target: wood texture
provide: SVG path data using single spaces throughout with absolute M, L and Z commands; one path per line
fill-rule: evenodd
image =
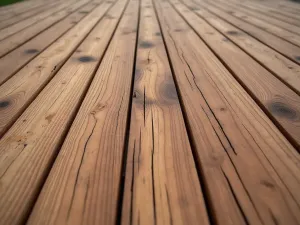
M 288 0 L 69 0 L 27 0 L 19 3 L 0 8 L 0 218 L 0 225 L 98 225 L 131 224 L 160 225 L 164 224 L 239 225 L 300 225 L 300 86 L 300 5 Z
M 0 41 L 0 57 L 6 54 L 14 49 L 18 47 L 22 44 L 33 38 L 41 32 L 42 32 L 48 28 L 48 29 L 53 25 L 66 17 L 88 2 L 88 0 L 82 0 L 75 3 L 47 18 L 31 26 L 26 29 L 20 31 L 15 34 L 10 36 L 10 37 Z M 69 26 L 65 26 L 66 30 Z M 51 38 L 51 40 L 55 40 L 55 38 Z M 43 39 L 43 43 L 45 43 L 45 39 Z M 75 23 L 75 20 L 71 22 Z M 47 39 L 50 39 L 49 35 Z M 57 26 L 56 29 L 58 29 Z M 50 33 L 49 30 L 48 33 Z
M 22 30 L 27 27 L 49 16 L 54 13 L 59 11 L 64 8 L 68 6 L 74 0 L 68 0 L 61 4 L 57 3 L 55 4 L 58 4 L 57 7 L 53 7 L 46 11 L 29 18 L 19 22 L 1 30 L 0 36 L 0 40 L 2 40 L 9 37 L 11 35 Z
M 83 224 L 88 225 L 95 224 L 115 224 L 117 219 L 121 176 L 125 141 L 126 126 L 131 95 L 131 88 L 138 17 L 138 1 L 131 0 L 120 22 L 118 29 L 109 46 L 86 96 L 69 132 L 30 218 L 28 224 L 68 224 L 72 225 Z M 114 16 L 109 13 L 110 18 Z
M 184 108 L 198 155 L 198 162 L 205 180 L 207 195 L 210 199 L 212 214 L 217 224 L 297 224 L 300 218 L 298 213 L 300 196 L 295 187 L 299 185 L 299 155 L 274 125 L 260 109 L 246 92 L 194 32 L 166 1 L 162 2 L 155 1 L 164 36 L 174 70 Z
M 289 139 L 290 137 L 299 151 L 300 151 L 300 96 L 285 85 L 268 71 L 239 48 L 231 42 L 224 40 L 225 37 L 208 24 L 202 19 L 198 17 L 191 11 L 184 11 L 188 8 L 181 4 L 176 4 L 175 7 L 183 16 L 204 41 L 209 45 L 212 50 L 232 72 L 234 76 L 249 92 L 256 101 L 268 112 L 271 117 L 286 134 Z M 230 32 L 228 36 L 238 36 L 239 33 Z
M 43 52 L 46 48 L 52 46 L 50 45 L 56 42 L 59 42 L 58 38 L 64 37 L 68 31 L 72 28 L 87 15 L 87 13 L 91 12 L 95 7 L 93 3 L 92 3 L 71 14 L 66 18 L 40 34 L 34 38 L 8 54 L 1 58 L 0 63 L 0 68 L 2 72 L 0 75 L 0 84 L 2 84 L 14 75 L 29 62 L 38 55 Z M 76 34 L 74 34 L 75 39 Z M 100 0 L 97 2 L 101 2 Z
M 1 179 L 0 200 L 1 210 L 0 208 L 1 223 L 6 224 L 23 224 L 29 211 L 36 199 L 41 186 L 48 174 L 49 170 L 73 119 L 90 84 L 104 52 L 110 40 L 121 13 L 124 6 L 124 1 L 119 1 L 113 9 L 109 11 L 115 18 L 104 17 L 82 44 L 78 47 L 78 51 L 73 54 L 59 72 L 35 100 L 20 117 L 13 126 L 0 141 L 0 175 Z M 92 14 L 96 21 L 104 14 L 112 3 L 107 3 L 100 6 Z M 101 30 L 106 30 L 105 34 Z
M 112 2 L 106 2 L 93 9 L 94 5 L 87 6 L 85 12 L 91 11 L 91 13 L 83 19 L 64 35 L 28 64 L 26 66 L 0 87 L 0 100 L 6 102 L 10 102 L 7 106 L 0 109 L 1 113 L 0 120 L 0 135 L 3 135 L 4 133 L 18 117 L 49 81 L 66 61 L 75 50 L 77 47 L 101 18 L 105 14 L 106 10 L 110 7 Z M 66 20 L 72 27 L 72 19 Z M 44 36 L 39 36 L 41 41 Z M 33 50 L 40 48 L 28 48 Z M 79 11 L 78 15 L 82 15 Z M 32 42 L 36 44 L 40 42 Z M 18 82 L 22 79 L 22 83 Z M 8 64 L 12 66 L 12 63 Z
M 300 56 L 299 58 L 300 47 L 295 46 L 295 45 L 284 40 L 259 28 L 253 25 L 235 17 L 226 12 L 219 9 L 219 5 L 214 3 L 211 0 L 208 4 L 203 1 L 199 2 L 199 6 L 209 11 L 223 20 L 226 21 L 237 28 L 242 30 L 255 38 L 264 44 L 272 48 L 300 65 Z
M 204 9 L 198 9 L 195 13 L 201 17 L 201 23 L 205 23 L 207 22 L 206 26 L 209 25 L 213 26 L 217 30 L 210 28 L 211 32 L 216 32 L 216 30 L 220 32 L 224 35 L 223 40 L 226 41 L 231 41 L 237 45 L 269 70 L 299 94 L 300 92 L 300 66 L 297 64 L 291 61 L 274 50 L 266 46 L 249 35 L 241 30 L 220 19 L 216 16 Z M 190 8 L 197 7 L 197 5 L 193 3 L 189 0 L 185 0 L 186 6 Z M 185 7 L 181 8 L 181 12 L 186 15 Z
M 293 32 L 284 29 L 280 27 L 259 19 L 253 16 L 250 16 L 244 12 L 235 10 L 230 6 L 222 4 L 217 4 L 219 8 L 223 9 L 227 12 L 232 15 L 257 27 L 268 32 L 277 36 L 285 40 L 286 40 L 295 45 L 300 46 L 300 38 L 299 34 L 291 33 Z M 201 0 L 196 0 L 199 1 Z
M 164 45 L 151 0 L 142 0 L 139 34 L 133 95 L 128 150 L 127 164 L 122 217 L 122 224 L 126 225 L 135 224 L 194 224 L 198 223 L 204 225 L 209 223 L 199 181 L 180 106 L 176 90 Z

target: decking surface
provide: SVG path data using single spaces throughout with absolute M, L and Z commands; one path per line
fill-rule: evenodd
M 0 225 L 88 225 L 133 224 L 150 225 L 154 224 L 249 225 L 295 225 L 300 223 L 300 4 L 286 0 L 56 0 L 30 0 L 0 8 Z

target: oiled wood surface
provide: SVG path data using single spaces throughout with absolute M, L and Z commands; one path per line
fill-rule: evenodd
M 166 224 L 237 225 L 300 225 L 300 4 L 287 0 L 219 0 L 215 1 L 203 0 L 28 0 L 0 8 L 0 225 L 104 225 L 123 224 L 162 225 Z

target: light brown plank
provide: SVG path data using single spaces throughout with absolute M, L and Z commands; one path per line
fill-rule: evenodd
M 43 19 L 51 15 L 52 14 L 61 10 L 64 8 L 66 8 L 69 4 L 73 2 L 75 0 L 67 0 L 69 1 L 64 1 L 61 5 L 59 2 L 55 4 L 58 4 L 57 7 L 53 7 L 48 10 L 37 15 L 24 20 L 14 24 L 1 30 L 0 35 L 0 40 L 2 40 L 9 37 L 11 35 L 18 32 Z
M 288 22 L 285 22 L 281 20 L 274 18 L 264 13 L 257 12 L 243 6 L 236 4 L 231 1 L 227 1 L 220 0 L 216 1 L 220 4 L 225 5 L 231 8 L 232 11 L 242 12 L 248 15 L 248 17 L 252 18 L 256 18 L 267 23 L 272 25 L 277 26 L 285 30 L 295 34 L 300 35 L 300 27 L 292 24 Z
M 252 58 L 231 42 L 224 40 L 224 36 L 217 31 L 203 20 L 195 15 L 192 11 L 186 11 L 188 8 L 181 4 L 176 4 L 175 7 L 210 47 L 227 66 L 233 73 L 236 79 L 250 92 L 252 96 L 262 107 L 293 143 L 300 152 L 300 96 L 298 95 Z M 231 34 L 231 36 L 235 36 L 237 34 Z M 299 89 L 299 80 L 297 80 L 298 84 Z
M 300 36 L 297 34 L 293 33 L 278 26 L 269 23 L 255 17 L 247 14 L 240 10 L 236 10 L 231 6 L 226 5 L 224 4 L 220 4 L 220 2 L 216 2 L 217 6 L 235 17 L 247 22 L 261 29 L 277 36 L 285 40 L 286 40 L 295 45 L 300 46 Z M 204 1 L 202 0 L 195 0 L 198 1 Z
M 299 224 L 299 209 L 300 195 L 298 190 L 300 183 L 299 162 L 300 156 L 253 100 L 195 33 L 168 3 L 156 0 L 156 5 L 168 51 L 170 56 L 192 139 L 194 143 L 208 195 L 211 202 L 211 212 L 214 216 L 215 223 L 220 225 L 233 224 L 251 224 L 255 225 L 262 224 Z
M 110 12 L 115 18 L 109 18 L 105 17 L 95 28 L 79 47 L 80 52 L 75 52 L 54 78 L 22 115 L 14 125 L 0 141 L 0 180 L 1 184 L 0 195 L 0 208 L 1 223 L 13 225 L 24 224 L 26 218 L 30 212 L 33 205 L 47 176 L 64 138 L 81 103 L 98 67 L 100 58 L 101 59 L 110 40 L 124 6 L 124 1 L 119 1 Z M 113 3 L 106 3 L 93 12 L 93 16 L 99 19 Z M 50 219 L 43 222 L 39 222 L 38 225 L 54 222 Z M 48 211 L 51 216 L 53 212 Z M 46 218 L 42 216 L 42 221 Z
M 208 218 L 202 192 L 186 130 L 176 90 L 164 45 L 151 0 L 142 0 L 135 78 L 128 151 L 126 176 L 123 205 L 122 225 L 137 224 L 194 224 L 209 225 Z
M 300 66 L 297 64 L 291 61 L 277 52 L 253 38 L 249 35 L 241 30 L 233 26 L 204 9 L 202 8 L 193 12 L 200 16 L 199 23 L 203 23 L 206 28 L 206 33 L 211 33 L 219 31 L 224 35 L 223 40 L 224 42 L 231 41 L 237 45 L 246 52 L 263 65 L 269 70 L 273 72 L 276 76 L 288 85 L 300 95 Z M 189 8 L 194 8 L 198 6 L 189 0 L 184 0 L 185 5 Z M 181 10 L 183 14 L 187 14 L 185 11 L 187 8 Z
M 75 25 L 85 17 L 96 7 L 94 3 L 91 3 L 71 14 L 67 17 L 58 23 L 43 32 L 37 36 L 13 51 L 6 55 L 0 59 L 0 69 L 2 72 L 0 75 L 0 84 L 3 84 L 5 82 L 21 69 L 30 61 L 46 49 L 52 44 L 58 41 L 61 36 L 68 32 L 71 28 L 76 27 Z M 96 0 L 95 3 L 99 3 L 103 0 Z M 78 39 L 75 37 L 79 35 L 73 34 L 76 41 Z M 81 0 L 85 2 L 87 0 Z
M 0 17 L 1 20 L 0 25 L 0 29 L 6 28 L 7 27 L 20 21 L 28 18 L 32 16 L 34 16 L 40 13 L 42 13 L 52 7 L 57 7 L 56 1 L 49 4 L 44 4 L 34 9 L 29 11 L 22 14 L 18 14 L 14 16 L 11 18 L 4 20 L 4 19 Z
M 238 2 L 234 0 L 231 2 L 233 3 L 246 8 L 244 9 L 249 9 L 254 11 L 257 12 L 262 13 L 269 16 L 280 20 L 297 26 L 299 27 L 300 25 L 300 16 L 288 14 L 288 13 L 272 10 L 272 8 L 266 7 L 261 4 L 255 4 L 254 2 L 248 1 L 243 2 L 243 4 L 240 3 L 242 2 Z
M 81 0 L 71 5 L 61 11 L 56 13 L 56 14 L 41 21 L 32 26 L 17 33 L 4 40 L 0 41 L 0 57 L 4 55 L 13 50 L 37 35 L 49 28 L 56 23 L 59 22 L 72 13 L 89 2 L 89 0 Z M 43 39 L 43 43 L 46 44 L 45 39 Z M 56 39 L 54 38 L 50 38 L 54 41 Z M 75 23 L 75 20 L 71 22 Z M 66 26 L 67 30 L 68 26 Z M 49 31 L 46 32 L 50 33 Z
M 203 1 L 198 1 L 200 7 L 195 8 L 195 10 L 202 7 L 212 13 L 216 16 L 220 17 L 222 20 L 226 21 L 237 28 L 241 29 L 247 33 L 260 41 L 266 45 L 270 47 L 284 55 L 295 62 L 300 64 L 300 48 L 280 38 L 265 31 L 254 26 L 235 17 L 219 9 L 217 4 L 216 4 L 211 1 L 208 4 Z
M 93 225 L 104 224 L 108 225 L 116 223 L 118 208 L 119 191 L 124 150 L 126 128 L 131 92 L 132 74 L 133 70 L 138 14 L 138 1 L 132 0 L 129 4 L 116 33 L 103 59 L 85 98 L 62 147 L 29 220 L 28 225 L 39 224 L 47 225 L 52 224 L 79 225 L 77 224 Z
M 100 5 L 94 9 L 94 5 L 86 6 L 89 7 L 85 12 L 91 11 L 91 13 L 83 19 L 69 31 L 61 37 L 37 57 L 28 64 L 14 76 L 0 87 L 0 102 L 7 102 L 6 106 L 1 108 L 0 125 L 0 135 L 2 136 L 4 133 L 18 117 L 49 81 L 66 61 L 77 47 L 105 13 L 111 2 L 104 2 L 103 5 Z M 82 15 L 80 12 L 78 15 Z
M 37 6 L 41 6 L 40 5 L 49 3 L 50 2 L 46 0 L 42 1 L 35 1 L 31 0 L 33 1 L 28 1 L 18 2 L 14 4 L 10 5 L 2 6 L 0 9 L 0 16 L 3 20 L 4 19 L 15 16 L 16 15 L 21 14 L 25 12 L 29 11 L 33 9 Z

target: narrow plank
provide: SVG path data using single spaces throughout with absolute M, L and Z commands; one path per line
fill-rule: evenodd
M 0 125 L 0 135 L 2 136 L 4 133 L 38 94 L 66 61 L 77 47 L 97 23 L 104 14 L 111 3 L 109 2 L 105 2 L 94 9 L 92 8 L 95 6 L 89 6 L 91 13 L 89 14 L 70 30 L 61 37 L 37 57 L 29 63 L 14 76 L 0 87 L 0 102 L 9 102 L 5 106 L 1 108 Z M 88 13 L 88 10 L 84 11 Z
M 27 225 L 40 224 L 48 225 L 53 224 L 77 225 L 82 224 L 88 225 L 97 224 L 112 225 L 116 223 L 118 212 L 118 202 L 120 189 L 121 171 L 125 146 L 126 122 L 128 118 L 129 103 L 131 96 L 131 88 L 138 18 L 138 0 L 131 0 L 121 21 L 118 29 L 111 42 L 79 111 L 75 119 L 49 175 L 31 215 Z
M 46 1 L 48 2 L 32 2 L 30 6 L 30 8 L 23 8 L 18 12 L 14 12 L 2 14 L 0 12 L 0 24 L 1 24 L 7 20 L 9 20 L 15 17 L 18 18 L 24 18 L 26 17 L 25 14 L 30 15 L 32 11 L 34 11 L 38 9 L 38 8 L 42 8 L 43 6 L 51 4 L 51 1 Z
M 57 40 L 67 32 L 72 28 L 76 27 L 77 23 L 87 16 L 95 7 L 94 3 L 91 3 L 71 14 L 63 20 L 53 26 L 42 33 L 8 54 L 1 58 L 0 63 L 0 69 L 2 72 L 0 76 L 0 84 L 3 84 L 5 82 L 21 69 L 30 61 L 46 49 L 53 43 L 57 42 Z M 76 39 L 77 34 L 74 34 L 74 38 Z M 100 0 L 95 3 L 99 3 L 103 0 Z
M 266 6 L 270 6 L 278 8 L 279 10 L 286 11 L 290 13 L 295 13 L 293 14 L 299 15 L 300 10 L 299 5 L 299 4 L 288 1 L 275 2 L 273 1 L 260 1 L 260 3 L 266 5 Z M 292 5 L 290 4 L 292 3 Z
M 38 6 L 46 3 L 50 1 L 45 0 L 43 1 L 28 1 L 18 2 L 14 4 L 5 6 L 2 6 L 0 9 L 0 15 L 2 19 L 2 16 L 13 16 L 17 14 L 20 14 L 32 9 L 36 6 Z
M 269 9 L 268 11 L 272 13 L 274 15 L 276 14 L 277 15 L 279 14 L 284 16 L 287 17 L 292 18 L 297 20 L 300 19 L 299 13 L 294 14 L 293 12 L 288 12 L 284 10 L 282 10 L 282 7 L 279 9 L 275 7 L 269 6 L 265 6 L 261 4 L 258 4 L 262 7 Z
M 279 52 L 292 60 L 300 65 L 300 48 L 282 39 L 263 30 L 254 26 L 235 17 L 219 9 L 217 4 L 214 4 L 212 1 L 208 4 L 203 1 L 199 2 L 195 2 L 200 6 L 217 16 L 226 21 L 237 28 L 242 29 L 242 30 L 263 43 L 268 46 Z M 194 10 L 199 9 L 199 6 Z
M 1 207 L 0 211 L 1 219 L 1 223 L 5 224 L 16 225 L 23 224 L 29 215 L 32 207 L 36 200 L 60 147 L 62 142 L 91 82 L 105 50 L 110 40 L 121 13 L 124 5 L 124 1 L 120 0 L 110 13 L 114 14 L 115 18 L 104 18 L 78 48 L 82 51 L 74 53 L 68 61 L 51 82 L 46 87 L 32 104 L 28 108 L 20 118 L 3 138 L 0 142 L 0 165 L 1 182 L 0 201 Z M 107 9 L 112 3 L 100 6 L 99 10 L 95 11 L 94 16 L 99 18 L 103 15 L 98 11 Z M 39 224 L 45 224 L 53 220 L 37 223 Z M 104 28 L 107 32 L 102 32 Z
M 219 3 L 220 4 L 221 3 L 231 8 L 232 11 L 242 12 L 247 14 L 249 17 L 253 17 L 263 21 L 269 24 L 283 28 L 283 29 L 299 35 L 300 35 L 300 27 L 297 26 L 280 20 L 272 17 L 264 13 L 257 12 L 247 8 L 243 5 L 239 5 L 231 1 L 224 1 L 220 0 Z
M 291 61 L 277 52 L 270 48 L 253 38 L 249 35 L 241 30 L 236 28 L 228 23 L 202 8 L 195 11 L 194 12 L 202 18 L 198 21 L 204 23 L 207 28 L 208 32 L 216 32 L 216 30 L 220 32 L 224 35 L 223 41 L 231 41 L 237 45 L 246 52 L 272 72 L 279 78 L 300 95 L 300 66 L 297 64 Z M 190 0 L 184 0 L 185 5 L 189 8 L 194 8 L 198 6 Z M 215 29 L 209 27 L 211 26 L 215 28 Z
M 0 42 L 0 57 L 6 54 L 14 49 L 18 47 L 22 44 L 26 42 L 40 33 L 66 17 L 70 14 L 72 13 L 82 6 L 86 4 L 86 3 L 91 0 L 87 0 L 85 1 L 81 0 L 77 2 L 76 1 L 73 5 L 71 4 L 70 6 L 63 10 L 58 12 L 52 16 L 45 19 L 33 25 L 26 29 L 22 30 L 1 41 Z
M 55 7 L 55 5 L 48 10 L 37 15 L 24 20 L 6 28 L 2 29 L 1 28 L 0 36 L 0 40 L 2 40 L 9 37 L 11 35 L 18 32 L 43 19 L 51 15 L 56 12 L 60 11 L 62 9 L 67 7 L 70 3 L 74 1 L 75 0 L 67 0 L 69 1 L 64 1 L 63 3 L 57 2 L 53 3 L 57 5 L 57 7 Z
M 262 13 L 269 16 L 280 20 L 288 23 L 293 24 L 297 26 L 300 26 L 300 16 L 294 15 L 295 16 L 291 16 L 291 14 L 283 13 L 285 12 L 279 13 L 279 11 L 273 10 L 271 9 L 273 8 L 266 7 L 260 4 L 255 4 L 255 2 L 253 2 L 245 1 L 242 5 L 241 3 L 236 1 L 232 1 L 232 3 L 245 7 L 247 9 L 254 10 L 255 12 Z
M 230 69 L 233 73 L 236 79 L 248 90 L 251 95 L 262 107 L 296 147 L 300 152 L 300 96 L 284 84 L 258 63 L 233 43 L 229 41 L 224 40 L 225 37 L 199 17 L 196 16 L 193 12 L 188 10 L 187 7 L 181 4 L 173 5 L 195 30 L 204 41 L 209 45 L 212 50 Z M 231 36 L 235 36 L 235 34 L 228 34 Z M 297 87 L 299 87 L 299 80 L 298 83 Z
M 33 10 L 26 12 L 25 13 L 16 15 L 11 18 L 4 20 L 5 19 L 1 18 L 0 26 L 0 29 L 2 29 L 14 24 L 20 21 L 28 18 L 32 16 L 34 16 L 45 11 L 46 11 L 53 6 L 56 7 L 57 4 L 53 4 L 53 1 L 52 4 L 44 4 L 38 7 Z M 54 3 L 56 3 L 55 1 Z
M 277 36 L 294 44 L 298 46 L 299 48 L 300 44 L 300 36 L 297 34 L 293 33 L 278 26 L 274 25 L 262 20 L 252 16 L 240 10 L 234 10 L 232 6 L 221 4 L 218 1 L 217 5 L 224 10 L 230 14 L 259 28 Z M 202 1 L 204 0 L 200 0 L 198 1 Z
M 122 225 L 139 224 L 197 224 L 208 225 L 209 223 L 198 177 L 181 110 L 176 90 L 164 45 L 160 32 L 156 17 L 151 0 L 143 0 L 141 6 L 141 15 L 137 53 L 135 78 L 128 151 L 122 218 Z
M 186 23 L 174 10 L 167 1 L 157 1 L 155 3 L 164 38 L 172 64 L 188 125 L 195 148 L 200 169 L 211 206 L 211 213 L 215 216 L 214 223 L 222 225 L 233 224 L 249 224 L 253 225 L 266 224 L 298 224 L 300 220 L 299 216 L 300 194 L 298 190 L 300 183 L 300 156 L 296 151 L 242 87 L 232 76 L 224 66 Z

